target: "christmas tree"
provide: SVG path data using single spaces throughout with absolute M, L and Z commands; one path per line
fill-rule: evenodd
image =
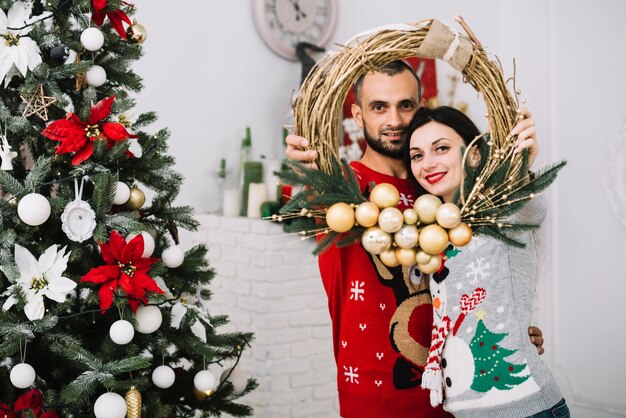
M 521 365 L 515 364 L 505 361 L 505 358 L 516 352 L 515 350 L 506 349 L 498 344 L 509 334 L 505 333 L 498 334 L 490 331 L 485 325 L 483 319 L 479 316 L 475 335 L 470 344 L 470 349 L 474 358 L 475 366 L 475 372 L 471 389 L 480 392 L 486 392 L 493 388 L 501 390 L 507 390 L 522 383 L 529 378 L 529 374 L 522 376 L 517 375 L 527 366 L 525 364 Z
M 154 112 L 131 117 L 135 103 L 131 94 L 142 89 L 142 82 L 129 66 L 140 57 L 147 34 L 143 26 L 130 20 L 135 6 L 120 0 L 39 0 L 27 2 L 0 0 L 0 124 L 2 169 L 0 179 L 0 415 L 62 417 L 182 417 L 230 415 L 249 416 L 252 410 L 236 400 L 257 385 L 235 366 L 253 336 L 245 333 L 219 333 L 218 328 L 228 322 L 226 316 L 210 316 L 199 302 L 211 297 L 207 287 L 214 274 L 206 259 L 207 248 L 201 244 L 184 252 L 178 244 L 178 228 L 193 230 L 198 226 L 190 207 L 173 205 L 183 178 L 172 169 L 174 162 L 167 152 L 168 132 L 165 128 L 149 134 L 143 129 L 157 120 Z M 147 204 L 144 189 L 154 196 Z M 218 376 L 216 363 L 226 369 Z

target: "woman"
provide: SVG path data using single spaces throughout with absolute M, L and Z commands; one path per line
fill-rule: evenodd
M 422 386 L 431 390 L 431 403 L 435 405 L 442 401 L 442 388 L 445 395 L 444 408 L 459 417 L 569 417 L 569 411 L 555 380 L 526 335 L 531 319 L 535 273 L 535 258 L 532 232 L 522 231 L 510 236 L 527 245 L 523 248 L 512 247 L 487 236 L 475 236 L 468 246 L 450 251 L 443 270 L 431 276 L 430 284 L 435 322 L 429 362 L 424 373 Z M 462 153 L 480 132 L 468 117 L 454 108 L 439 107 L 434 109 L 422 108 L 416 113 L 407 130 L 411 140 L 407 141 L 406 162 L 410 177 L 420 191 L 437 195 L 445 202 L 454 202 L 463 180 Z M 546 208 L 542 199 L 533 199 L 515 214 L 515 222 L 539 224 L 545 216 Z M 470 162 L 477 163 L 481 157 L 477 147 L 472 147 L 468 157 Z M 529 147 L 533 151 L 534 141 L 525 140 L 520 148 Z

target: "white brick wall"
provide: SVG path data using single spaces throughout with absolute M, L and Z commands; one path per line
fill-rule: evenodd
M 224 331 L 235 330 L 255 333 L 255 338 L 251 347 L 244 352 L 240 365 L 258 380 L 259 387 L 241 401 L 255 408 L 254 417 L 265 418 L 297 417 L 302 418 L 326 418 L 338 416 L 335 366 L 332 353 L 331 330 L 325 294 L 319 275 L 316 258 L 311 255 L 315 243 L 299 241 L 298 237 L 284 234 L 279 226 L 266 221 L 243 218 L 231 218 L 206 214 L 197 216 L 201 226 L 189 238 L 193 244 L 206 243 L 209 249 L 208 259 L 217 274 L 210 287 L 213 297 L 206 307 L 212 315 L 223 314 L 230 316 L 231 324 L 219 330 Z

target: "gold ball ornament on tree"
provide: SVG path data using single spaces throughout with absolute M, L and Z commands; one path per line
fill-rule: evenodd
M 143 191 L 134 185 L 130 190 L 130 194 L 126 205 L 129 209 L 134 210 L 140 209 L 144 205 L 145 201 L 145 195 Z
M 136 44 L 140 44 L 144 42 L 147 37 L 147 32 L 144 26 L 134 21 L 132 25 L 128 27 L 126 32 L 127 38 L 131 43 Z
M 395 250 L 395 254 L 400 264 L 406 267 L 409 267 L 415 264 L 416 256 L 416 251 L 413 247 L 408 249 L 397 247 Z
M 391 247 L 392 241 L 391 235 L 387 233 L 378 227 L 369 227 L 362 235 L 362 244 L 365 249 L 371 254 L 378 255 L 387 250 Z
M 439 225 L 447 229 L 455 228 L 461 221 L 461 212 L 458 206 L 453 203 L 444 203 L 437 209 L 436 214 L 436 220 Z
M 357 223 L 362 226 L 367 228 L 376 225 L 380 212 L 378 206 L 372 202 L 363 202 L 356 207 L 355 212 L 355 218 Z
M 416 262 L 418 265 L 421 264 L 428 264 L 433 256 L 420 249 L 417 253 L 416 256 Z
M 425 274 L 432 274 L 436 272 L 440 269 L 442 263 L 442 259 L 440 255 L 433 255 L 427 264 L 418 264 L 417 266 L 420 271 Z
M 471 241 L 472 237 L 472 230 L 467 224 L 462 222 L 455 227 L 449 230 L 448 234 L 450 242 L 456 247 L 461 247 L 467 245 Z
M 419 246 L 422 250 L 431 255 L 438 255 L 447 247 L 449 240 L 447 230 L 436 224 L 426 225 L 420 232 L 419 239 Z
M 135 386 L 131 386 L 129 390 L 126 393 L 124 398 L 126 403 L 127 410 L 126 417 L 129 418 L 141 418 L 142 406 L 142 401 L 140 392 L 136 388 Z
M 326 212 L 326 222 L 331 230 L 340 233 L 348 232 L 355 224 L 355 210 L 349 205 L 343 202 L 339 202 L 332 205 Z
M 419 220 L 419 218 L 416 210 L 412 208 L 411 208 L 403 210 L 403 214 L 404 218 L 404 222 L 409 225 L 416 225 Z
M 401 211 L 395 207 L 389 207 L 382 210 L 379 215 L 378 220 L 378 224 L 382 230 L 388 233 L 394 233 L 400 230 L 403 225 L 404 221 L 403 215 Z
M 435 222 L 436 218 L 436 211 L 442 204 L 441 200 L 437 196 L 430 194 L 424 194 L 416 199 L 414 204 L 414 208 L 417 212 L 420 222 L 427 225 Z
M 388 183 L 382 183 L 375 186 L 371 191 L 369 198 L 369 200 L 375 204 L 381 209 L 383 209 L 397 206 L 400 198 L 399 192 L 396 187 Z
M 419 234 L 417 227 L 414 225 L 403 225 L 394 235 L 394 241 L 399 247 L 407 249 L 412 248 L 416 246 L 418 242 Z
M 400 263 L 400 262 L 396 256 L 395 250 L 391 249 L 389 250 L 383 251 L 379 256 L 379 257 L 381 261 L 385 266 L 391 268 L 396 267 L 401 264 Z

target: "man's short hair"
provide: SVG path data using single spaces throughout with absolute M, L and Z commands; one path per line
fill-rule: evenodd
M 416 79 L 418 86 L 418 99 L 421 98 L 421 83 L 419 78 L 410 65 L 402 60 L 396 60 L 378 67 L 368 72 L 382 73 L 388 76 L 393 76 L 401 73 L 408 70 Z M 360 106 L 361 104 L 361 91 L 364 78 L 367 74 L 366 72 L 355 81 L 353 88 L 356 103 Z

